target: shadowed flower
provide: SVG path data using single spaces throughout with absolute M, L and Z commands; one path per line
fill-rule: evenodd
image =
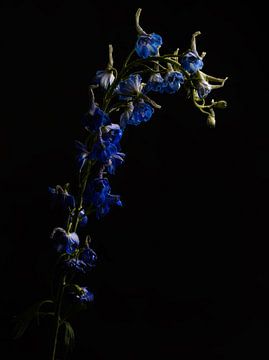
M 74 300 L 79 303 L 84 304 L 91 302 L 94 300 L 94 295 L 89 291 L 87 287 L 82 287 L 77 285 L 73 285 L 71 291 L 70 289 L 69 295 L 74 302 Z
M 149 121 L 154 111 L 153 107 L 141 100 L 142 101 L 140 101 L 134 105 L 134 108 L 132 113 L 127 122 L 127 124 L 132 125 L 139 125 L 140 123 Z
M 119 195 L 114 195 L 110 194 L 111 188 L 107 178 L 97 178 L 92 180 L 89 185 L 86 193 L 84 197 L 84 202 L 93 204 L 95 208 L 96 212 L 96 217 L 99 219 L 108 213 L 112 205 L 122 206 Z
M 164 80 L 160 73 L 155 73 L 151 75 L 144 89 L 144 93 L 147 93 L 151 91 L 162 93 L 163 91 L 162 85 L 163 85 Z
M 91 268 L 96 266 L 97 258 L 97 256 L 94 250 L 89 247 L 87 247 L 82 251 L 80 255 L 80 259 L 85 263 L 87 268 Z
M 183 83 L 184 83 L 184 77 L 182 73 L 177 71 L 169 71 L 165 76 L 164 81 L 162 84 L 162 91 L 168 93 L 168 94 L 172 94 L 178 91 Z
M 59 185 L 58 184 L 55 188 L 49 187 L 48 190 L 52 200 L 52 205 L 58 207 L 56 206 L 60 206 L 63 210 L 71 209 L 75 208 L 75 200 L 74 196 L 70 195 L 66 189 L 64 189 Z
M 153 107 L 146 103 L 141 99 L 141 100 L 133 105 L 133 103 L 132 102 L 128 103 L 126 110 L 121 114 L 120 121 L 120 125 L 123 130 L 128 125 L 139 125 L 140 123 L 149 121 L 154 111 Z
M 97 207 L 104 203 L 106 200 L 106 198 L 111 189 L 109 182 L 107 178 L 96 178 L 90 182 L 88 190 L 89 201 L 93 203 L 93 205 Z
M 203 99 L 203 98 L 207 97 L 210 92 L 211 92 L 212 88 L 212 86 L 206 81 L 202 79 L 203 80 L 198 81 L 196 88 L 199 98 Z
M 109 116 L 102 110 L 97 106 L 93 105 L 90 111 L 85 114 L 82 119 L 82 125 L 89 131 L 97 132 L 101 126 L 109 124 L 110 122 Z
M 69 233 L 68 233 L 63 229 L 58 227 L 54 229 L 51 235 L 51 239 L 54 241 L 54 245 L 57 252 L 60 253 L 66 253 L 70 255 L 78 248 L 79 244 L 79 240 L 78 236 L 75 232 Z
M 106 170 L 111 174 L 115 174 L 115 171 L 117 167 L 123 163 L 125 157 L 124 153 L 118 151 L 120 149 L 120 145 L 119 143 L 122 137 L 123 132 L 119 125 L 117 124 L 111 124 L 106 126 L 101 130 L 103 130 L 102 135 L 102 139 L 107 140 L 105 141 L 109 142 L 117 147 L 117 151 L 115 152 L 114 153 L 110 153 L 110 155 L 105 163 Z
M 87 247 L 87 248 L 83 250 L 79 256 L 79 258 L 75 258 L 65 261 L 64 266 L 69 269 L 80 273 L 84 273 L 88 272 L 92 268 L 96 266 L 97 259 L 97 255 L 96 254 L 91 248 Z
M 97 160 L 100 162 L 105 164 L 111 157 L 112 155 L 116 154 L 118 150 L 116 145 L 108 141 L 98 140 L 93 146 L 92 151 L 90 155 L 91 159 L 96 160 Z
M 86 145 L 78 141 L 75 142 L 78 152 L 77 158 L 77 160 L 79 171 L 80 173 L 86 161 L 90 159 L 90 154 L 88 150 L 87 149 Z
M 96 215 L 98 219 L 102 218 L 103 217 L 109 213 L 111 206 L 122 206 L 122 203 L 119 195 L 113 195 L 109 193 L 106 198 L 106 200 L 103 204 L 96 209 Z
M 122 164 L 124 162 L 125 154 L 121 152 L 116 152 L 118 153 L 114 154 L 110 157 L 105 165 L 107 170 L 109 174 L 115 174 L 116 168 Z
M 79 259 L 74 258 L 64 262 L 64 266 L 67 270 L 68 269 L 72 271 L 75 271 L 79 273 L 86 273 L 87 269 L 87 266 L 84 261 L 83 261 Z
M 115 124 L 111 123 L 111 124 L 106 126 L 102 129 L 103 131 L 102 136 L 103 140 L 105 140 L 109 141 L 118 147 L 119 147 L 119 143 L 121 139 L 123 134 L 122 130 L 118 124 Z
M 91 302 L 94 300 L 94 295 L 85 287 L 80 287 L 80 291 L 75 295 L 75 297 L 80 303 L 84 303 Z
M 83 208 L 79 213 L 79 226 L 82 227 L 86 226 L 88 222 L 88 218 L 86 214 L 85 215 L 85 211 Z

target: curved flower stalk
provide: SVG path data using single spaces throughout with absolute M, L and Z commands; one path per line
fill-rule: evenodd
M 110 184 L 110 177 L 115 175 L 118 169 L 125 162 L 125 155 L 121 148 L 120 142 L 129 126 L 138 126 L 150 121 L 156 112 L 162 107 L 153 100 L 156 93 L 177 96 L 185 94 L 187 99 L 191 99 L 196 108 L 205 114 L 208 126 L 215 127 L 215 109 L 224 109 L 228 104 L 223 100 L 206 102 L 212 91 L 223 87 L 227 79 L 210 76 L 203 72 L 205 52 L 197 53 L 196 39 L 200 32 L 196 32 L 191 36 L 190 48 L 182 53 L 177 49 L 168 54 L 161 54 L 162 37 L 155 33 L 146 33 L 140 25 L 141 8 L 135 13 L 135 24 L 138 38 L 133 40 L 133 47 L 120 69 L 114 67 L 112 44 L 108 45 L 108 65 L 102 70 L 98 70 L 89 87 L 89 108 L 82 118 L 81 124 L 85 132 L 85 140 L 76 140 L 77 162 L 77 188 L 70 185 L 50 187 L 49 192 L 54 206 L 63 211 L 64 223 L 53 229 L 51 235 L 52 247 L 59 258 L 56 265 L 54 291 L 51 299 L 40 302 L 36 313 L 40 315 L 40 308 L 46 304 L 47 311 L 41 312 L 54 318 L 54 329 L 51 354 L 51 360 L 55 360 L 57 355 L 60 329 L 63 328 L 67 347 L 71 344 L 74 337 L 74 332 L 68 320 L 69 314 L 82 308 L 94 301 L 94 293 L 80 281 L 84 275 L 86 283 L 88 275 L 98 263 L 98 257 L 91 245 L 91 240 L 88 234 L 84 240 L 80 234 L 82 228 L 87 229 L 88 217 L 94 217 L 99 220 L 108 214 L 112 208 L 123 205 L 119 194 L 114 194 Z

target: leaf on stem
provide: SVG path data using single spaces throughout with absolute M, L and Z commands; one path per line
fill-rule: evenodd
M 69 322 L 64 320 L 65 321 L 62 321 L 61 325 L 65 327 L 64 332 L 64 343 L 65 347 L 69 350 L 72 350 L 74 346 L 74 340 L 75 338 L 74 331 L 70 323 Z
M 53 313 L 40 312 L 40 309 L 44 304 L 49 303 L 53 304 L 53 300 L 45 300 L 40 302 L 38 302 L 34 304 L 25 310 L 19 317 L 14 319 L 15 324 L 14 329 L 14 334 L 13 338 L 16 339 L 20 338 L 25 332 L 30 325 L 32 321 L 36 318 L 38 324 L 39 315 L 43 315 L 43 316 L 47 314 L 51 315 Z

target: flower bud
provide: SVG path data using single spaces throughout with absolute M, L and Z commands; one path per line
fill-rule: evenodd
M 207 125 L 210 127 L 215 127 L 216 123 L 215 114 L 211 112 L 212 113 L 208 115 L 207 120 Z
M 227 107 L 227 102 L 224 100 L 223 100 L 216 102 L 214 105 L 214 107 L 219 109 L 223 109 Z

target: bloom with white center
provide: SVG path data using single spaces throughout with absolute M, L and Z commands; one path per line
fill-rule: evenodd
M 183 68 L 185 70 L 192 74 L 196 73 L 197 71 L 202 69 L 204 64 L 203 61 L 197 52 L 191 51 L 185 52 L 182 56 L 180 61 Z
M 142 91 L 143 86 L 142 82 L 142 78 L 141 75 L 137 74 L 131 74 L 127 79 L 120 81 L 120 82 L 116 89 L 116 93 L 120 94 L 118 95 L 123 95 L 128 97 L 131 96 L 138 96 Z
M 203 80 L 198 81 L 196 89 L 199 97 L 201 99 L 205 98 L 211 92 L 212 88 L 212 87 L 206 80 L 202 79 Z
M 95 78 L 94 82 L 99 84 L 102 88 L 106 90 L 114 81 L 115 79 L 115 77 L 112 70 L 104 69 L 106 70 L 100 70 L 96 72 Z
M 184 81 L 184 77 L 182 73 L 177 71 L 169 71 L 165 76 L 164 81 L 162 84 L 162 92 L 165 92 L 169 94 L 172 94 L 178 91 L 183 83 Z
M 138 56 L 144 59 L 145 59 L 151 56 L 155 56 L 158 55 L 159 49 L 163 43 L 162 38 L 160 35 L 153 33 L 151 34 L 144 34 L 139 36 L 135 46 L 135 49 Z
M 78 235 L 74 232 L 70 233 L 68 233 L 63 229 L 59 227 L 54 229 L 51 235 L 52 240 L 55 242 L 55 248 L 58 253 L 66 253 L 70 255 L 79 247 L 79 239 Z

